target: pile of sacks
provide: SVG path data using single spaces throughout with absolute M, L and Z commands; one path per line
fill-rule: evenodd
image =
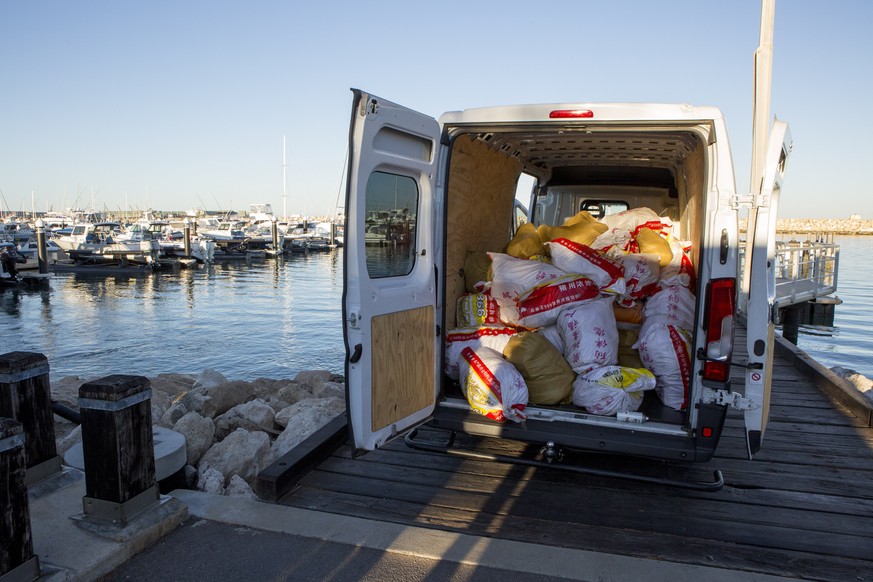
M 446 333 L 445 374 L 459 383 L 472 409 L 497 421 L 524 421 L 526 405 L 559 405 L 572 403 L 593 414 L 608 415 L 639 410 L 646 390 L 655 390 L 664 404 L 679 411 L 687 406 L 691 366 L 690 342 L 695 310 L 695 274 L 690 258 L 691 245 L 674 239 L 672 222 L 643 207 L 608 216 L 599 221 L 584 210 L 559 226 L 524 224 L 502 252 L 468 253 L 465 263 L 466 293 L 457 300 L 456 327 Z
M 187 460 L 185 474 L 188 487 L 216 494 L 255 498 L 252 487 L 258 474 L 338 415 L 345 413 L 345 390 L 343 377 L 324 370 L 301 371 L 292 379 L 229 380 L 215 370 L 207 369 L 197 375 L 163 374 L 150 379 L 152 419 L 154 424 L 185 435 Z M 78 390 L 85 380 L 72 376 L 51 383 L 52 399 L 74 409 L 78 409 Z M 63 454 L 81 440 L 81 428 L 55 416 L 59 455 Z

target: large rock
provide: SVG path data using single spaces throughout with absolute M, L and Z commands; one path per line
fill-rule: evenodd
M 281 388 L 278 393 L 278 398 L 288 403 L 288 405 L 292 405 L 300 401 L 314 397 L 311 391 L 308 387 L 296 382 L 291 382 Z
M 322 370 L 306 370 L 298 373 L 294 378 L 294 382 L 307 386 L 312 387 L 322 383 L 331 381 L 333 375 L 330 371 Z
M 319 398 L 336 398 L 345 399 L 345 390 L 344 385 L 330 381 L 326 381 L 314 386 L 313 386 L 311 390 L 314 397 Z
M 172 401 L 168 393 L 152 388 L 151 403 L 152 416 L 153 422 L 158 422 L 169 407 L 171 405 Z
M 275 414 L 273 408 L 261 399 L 256 399 L 233 407 L 225 413 L 215 419 L 216 439 L 221 440 L 238 428 L 242 428 L 249 431 L 273 431 Z
M 840 366 L 835 366 L 831 368 L 834 373 L 850 382 L 854 386 L 867 398 L 873 401 L 873 380 L 861 374 L 854 370 Z
M 196 387 L 186 393 L 182 401 L 189 410 L 197 410 L 201 415 L 214 418 L 226 412 L 235 406 L 250 400 L 254 397 L 252 384 L 242 381 L 232 381 L 222 384 Z
M 250 432 L 243 429 L 237 429 L 222 441 L 212 446 L 201 458 L 197 468 L 201 475 L 207 470 L 211 468 L 219 471 L 226 476 L 238 475 L 248 482 L 252 482 L 260 470 L 266 467 L 270 460 L 270 439 L 265 432 Z
M 150 384 L 153 390 L 159 390 L 166 393 L 173 398 L 186 392 L 192 388 L 197 378 L 191 375 L 175 374 L 160 374 L 150 380 Z
M 189 411 L 185 404 L 181 402 L 176 402 L 169 407 L 163 414 L 157 422 L 161 426 L 168 428 L 172 428 L 183 416 L 189 412 Z M 152 422 L 155 422 L 154 417 Z
M 67 376 L 55 381 L 51 382 L 50 390 L 53 401 L 61 403 L 78 411 L 78 393 L 79 387 L 86 381 L 77 376 Z
M 216 426 L 213 420 L 207 417 L 204 417 L 194 411 L 189 411 L 177 421 L 173 427 L 173 430 L 184 435 L 186 440 L 187 463 L 191 465 L 196 465 L 203 455 L 212 445 L 216 430 Z
M 191 388 L 207 388 L 216 386 L 227 383 L 227 379 L 219 372 L 213 369 L 205 369 L 196 378 Z
M 335 417 L 345 412 L 345 404 L 343 400 L 337 398 L 319 399 L 314 398 L 301 401 L 278 413 L 276 420 L 277 424 L 285 423 L 285 429 L 277 438 L 271 448 L 271 456 L 274 461 L 295 447 Z
M 213 468 L 209 468 L 204 471 L 200 471 L 198 474 L 197 489 L 209 493 L 220 495 L 224 493 L 224 486 L 225 476 L 219 471 Z
M 230 480 L 228 485 L 225 489 L 224 496 L 257 499 L 257 497 L 249 484 L 237 475 L 233 475 Z

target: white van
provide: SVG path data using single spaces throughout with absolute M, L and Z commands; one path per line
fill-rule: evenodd
M 678 104 L 574 103 L 492 107 L 446 113 L 438 120 L 354 89 L 348 182 L 343 306 L 349 426 L 356 450 L 372 450 L 422 423 L 459 432 L 567 447 L 675 460 L 706 461 L 714 454 L 729 405 L 744 410 L 749 456 L 759 449 L 767 421 L 771 378 L 774 319 L 774 260 L 776 205 L 791 144 L 787 125 L 777 121 L 772 128 L 761 190 L 745 197 L 737 195 L 726 124 L 719 109 Z M 694 318 L 689 347 L 691 369 L 686 390 L 687 407 L 676 411 L 647 396 L 640 415 L 597 416 L 571 404 L 548 406 L 527 405 L 525 422 L 497 422 L 473 411 L 458 382 L 445 374 L 445 333 L 456 326 L 456 302 L 465 292 L 465 260 L 470 251 L 502 252 L 518 225 L 517 184 L 524 174 L 534 183 L 529 218 L 535 224 L 556 224 L 584 209 L 596 217 L 642 206 L 672 220 L 675 238 L 692 242 L 690 256 L 696 274 Z M 746 304 L 749 361 L 732 361 L 734 326 L 738 300 Z M 741 207 L 749 208 L 748 284 L 742 284 L 738 214 Z M 745 367 L 745 387 L 730 386 L 730 366 Z

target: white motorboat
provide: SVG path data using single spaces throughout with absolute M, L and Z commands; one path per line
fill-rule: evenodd
M 150 239 L 133 240 L 125 237 L 120 223 L 116 222 L 77 223 L 70 234 L 56 238 L 56 244 L 76 262 L 97 262 L 110 261 L 139 262 L 159 266 L 160 245 L 158 241 Z

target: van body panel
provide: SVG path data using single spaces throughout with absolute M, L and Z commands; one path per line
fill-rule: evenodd
M 763 176 L 759 192 L 755 195 L 749 218 L 747 259 L 744 264 L 743 279 L 747 288 L 747 346 L 749 357 L 745 378 L 745 396 L 753 405 L 744 412 L 748 455 L 751 459 L 761 446 L 769 415 L 769 405 L 772 380 L 772 366 L 774 343 L 774 335 L 777 313 L 775 304 L 776 226 L 779 199 L 788 159 L 792 149 L 792 139 L 786 122 L 776 121 L 772 128 L 766 152 Z
M 731 393 L 729 377 L 714 383 L 701 377 L 708 352 L 729 359 L 733 336 L 728 317 L 715 353 L 709 345 L 703 305 L 712 280 L 737 281 L 739 236 L 734 173 L 726 127 L 719 109 L 678 104 L 572 103 L 482 108 L 442 114 L 438 123 L 428 117 L 356 91 L 347 210 L 347 260 L 352 270 L 346 274 L 346 349 L 353 360 L 356 345 L 362 345 L 360 358 L 347 366 L 348 405 L 355 445 L 360 449 L 373 449 L 405 429 L 429 420 L 432 426 L 479 435 L 675 460 L 703 461 L 713 456 L 728 409 L 719 395 Z M 595 415 L 573 405 L 528 405 L 526 423 L 496 422 L 472 411 L 460 383 L 443 372 L 446 353 L 442 331 L 457 328 L 456 304 L 470 289 L 470 272 L 464 272 L 472 255 L 503 251 L 518 227 L 516 191 L 521 176 L 533 178 L 529 221 L 556 226 L 583 209 L 606 213 L 646 207 L 671 220 L 673 239 L 688 242 L 694 274 L 689 285 L 695 299 L 693 323 L 687 331 L 689 355 L 686 406 L 678 410 L 663 405 L 651 391 L 642 403 L 643 421 Z M 411 272 L 387 279 L 373 279 L 366 270 L 364 236 L 367 227 L 364 189 L 374 173 L 395 173 L 414 179 L 422 193 L 419 204 L 415 264 Z M 427 135 L 431 154 L 425 164 L 417 153 L 398 157 L 394 145 L 379 147 L 378 127 L 388 127 L 393 137 L 385 142 L 409 144 Z M 419 274 L 424 261 L 431 261 L 432 287 Z M 396 388 L 392 380 L 383 385 L 383 376 L 421 385 Z M 398 329 L 418 328 L 410 337 L 399 336 Z M 394 356 L 404 359 L 404 364 L 384 364 Z M 770 393 L 761 392 L 758 402 L 765 406 Z M 390 325 L 381 326 L 381 317 L 391 317 Z M 432 357 L 433 370 L 423 368 Z M 426 336 L 430 325 L 437 332 Z
M 363 92 L 355 91 L 350 132 L 350 160 L 348 181 L 343 305 L 346 352 L 347 398 L 351 432 L 356 449 L 372 450 L 411 427 L 428 419 L 435 406 L 437 378 L 440 372 L 437 295 L 434 243 L 434 179 L 439 158 L 439 128 L 435 120 Z

